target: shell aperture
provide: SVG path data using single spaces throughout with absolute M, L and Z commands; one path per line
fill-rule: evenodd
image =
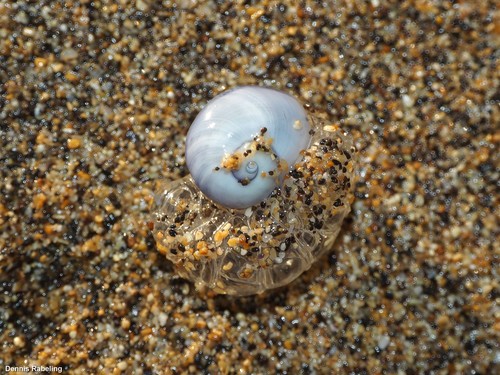
M 310 128 L 305 111 L 300 103 L 291 96 L 272 89 L 248 86 L 231 90 L 218 96 L 208 103 L 195 119 L 188 132 L 186 144 L 186 163 L 195 183 L 206 196 L 225 207 L 240 209 L 257 204 L 268 197 L 288 170 L 300 157 L 300 152 L 308 147 L 310 140 L 309 132 Z

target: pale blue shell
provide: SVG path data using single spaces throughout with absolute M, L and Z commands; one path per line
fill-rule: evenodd
M 228 208 L 245 208 L 257 204 L 267 198 L 279 182 L 279 178 L 262 177 L 261 172 L 276 169 L 277 159 L 273 160 L 269 153 L 255 153 L 251 161 L 241 166 L 240 170 L 232 172 L 224 169 L 216 170 L 225 156 L 244 148 L 245 144 L 251 141 L 260 134 L 263 128 L 268 128 L 264 136 L 272 138 L 272 150 L 281 160 L 285 160 L 291 168 L 300 158 L 300 151 L 308 148 L 310 142 L 309 125 L 306 113 L 301 104 L 292 96 L 272 89 L 250 86 L 245 86 L 230 90 L 214 98 L 198 115 L 188 131 L 186 145 L 186 162 L 193 179 L 202 192 L 212 200 Z M 238 180 L 245 176 L 251 181 L 245 187 Z

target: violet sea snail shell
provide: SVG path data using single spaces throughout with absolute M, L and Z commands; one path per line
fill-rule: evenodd
M 301 104 L 291 96 L 275 90 L 258 87 L 246 86 L 236 88 L 216 97 L 200 112 L 189 129 L 186 142 L 186 160 L 189 171 L 196 184 L 205 195 L 217 203 L 230 208 L 246 208 L 259 203 L 268 197 L 280 181 L 282 176 L 288 171 L 286 166 L 291 166 L 300 158 L 300 151 L 306 149 L 310 141 L 309 126 L 306 114 Z
M 355 149 L 351 137 L 337 126 L 306 112 L 300 103 L 290 95 L 271 89 L 249 86 L 229 90 L 210 101 L 198 115 L 189 130 L 186 142 L 186 160 L 190 175 L 176 181 L 160 182 L 153 211 L 154 234 L 158 250 L 174 263 L 180 275 L 193 281 L 199 286 L 207 286 L 217 292 L 235 295 L 246 295 L 258 293 L 287 284 L 309 268 L 313 262 L 330 249 L 350 208 Z

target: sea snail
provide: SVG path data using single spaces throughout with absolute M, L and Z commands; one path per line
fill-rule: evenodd
M 351 189 L 354 166 L 354 150 L 352 138 L 338 126 L 306 112 L 300 103 L 290 95 L 268 88 L 245 86 L 227 91 L 211 100 L 198 115 L 189 129 L 186 140 L 186 163 L 191 174 L 177 181 L 160 182 L 153 212 L 153 232 L 158 250 L 174 263 L 180 275 L 193 281 L 199 286 L 207 286 L 217 292 L 235 295 L 246 295 L 258 293 L 287 284 L 309 268 L 313 262 L 330 249 L 350 208 L 352 198 Z
M 265 88 L 248 86 L 237 88 L 215 98 L 200 112 L 189 129 L 186 142 L 186 160 L 189 171 L 196 184 L 205 195 L 217 203 L 230 208 L 246 208 L 259 203 L 269 196 L 287 171 L 300 157 L 300 151 L 307 148 L 310 140 L 307 116 L 301 104 L 292 97 L 284 93 Z

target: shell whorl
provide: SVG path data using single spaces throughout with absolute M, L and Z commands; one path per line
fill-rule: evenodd
M 259 203 L 268 197 L 288 170 L 300 157 L 300 151 L 306 149 L 310 143 L 309 126 L 306 113 L 300 103 L 291 96 L 275 90 L 260 87 L 246 86 L 230 90 L 218 96 L 208 103 L 195 119 L 188 132 L 186 144 L 186 162 L 193 179 L 202 192 L 212 200 L 228 208 L 245 208 Z

